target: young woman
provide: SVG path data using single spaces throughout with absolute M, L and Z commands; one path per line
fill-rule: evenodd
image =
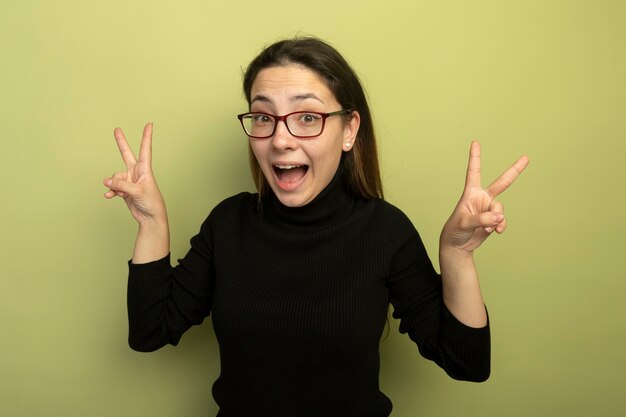
M 364 92 L 353 70 L 336 50 L 317 38 L 300 38 L 276 43 L 263 50 L 248 67 L 243 84 L 250 111 L 237 117 L 249 139 L 251 171 L 259 193 L 243 193 L 228 198 L 214 208 L 191 241 L 191 249 L 175 268 L 170 265 L 168 223 L 165 205 L 151 171 L 152 124 L 146 125 L 137 160 L 120 129 L 115 129 L 115 137 L 127 170 L 104 180 L 107 198 L 122 196 L 139 225 L 129 276 L 128 297 L 131 348 L 148 352 L 169 344 L 176 345 L 184 332 L 211 314 L 220 350 L 221 374 L 212 389 L 222 417 L 270 416 L 381 417 L 390 415 L 392 404 L 379 389 L 379 344 L 390 302 L 402 333 L 408 333 L 423 356 L 436 362 L 453 378 L 474 381 L 487 380 L 490 370 L 490 341 L 488 321 L 472 253 L 492 232 L 501 233 L 507 228 L 502 205 L 493 198 L 505 190 L 525 168 L 529 159 L 522 157 L 485 189 L 480 186 L 480 144 L 472 142 L 464 193 L 441 232 L 439 253 L 440 275 L 434 269 L 415 228 L 401 211 L 383 200 L 373 125 Z

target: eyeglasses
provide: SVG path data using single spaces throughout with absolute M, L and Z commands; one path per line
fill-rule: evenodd
M 267 113 L 257 112 L 244 113 L 237 116 L 245 132 L 249 137 L 259 139 L 269 138 L 274 135 L 278 122 L 283 121 L 291 135 L 298 138 L 312 138 L 321 135 L 324 129 L 326 119 L 332 116 L 350 114 L 353 110 L 346 109 L 328 113 L 312 112 L 294 112 L 281 116 L 272 115 Z

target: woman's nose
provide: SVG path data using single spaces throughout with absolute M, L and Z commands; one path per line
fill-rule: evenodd
M 295 137 L 290 133 L 285 123 L 286 122 L 282 120 L 277 122 L 276 128 L 274 134 L 271 138 L 272 144 L 276 149 L 294 149 L 297 145 L 297 141 Z

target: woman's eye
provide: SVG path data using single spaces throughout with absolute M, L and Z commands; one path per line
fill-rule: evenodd
M 254 123 L 269 123 L 271 122 L 271 118 L 267 115 L 263 114 L 256 114 L 252 116 Z
M 301 115 L 300 120 L 301 122 L 309 124 L 312 123 L 314 123 L 320 119 L 319 115 L 315 114 L 307 113 L 305 113 Z

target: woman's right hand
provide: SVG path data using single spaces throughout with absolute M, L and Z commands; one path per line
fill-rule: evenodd
M 110 189 L 103 195 L 109 199 L 118 196 L 124 199 L 132 215 L 140 225 L 153 222 L 167 222 L 167 215 L 164 201 L 153 174 L 151 165 L 152 153 L 152 134 L 153 126 L 151 122 L 144 127 L 138 160 L 135 156 L 128 143 L 122 130 L 118 127 L 114 131 L 114 135 L 123 160 L 126 166 L 126 172 L 117 172 L 108 178 L 104 179 L 104 185 Z

